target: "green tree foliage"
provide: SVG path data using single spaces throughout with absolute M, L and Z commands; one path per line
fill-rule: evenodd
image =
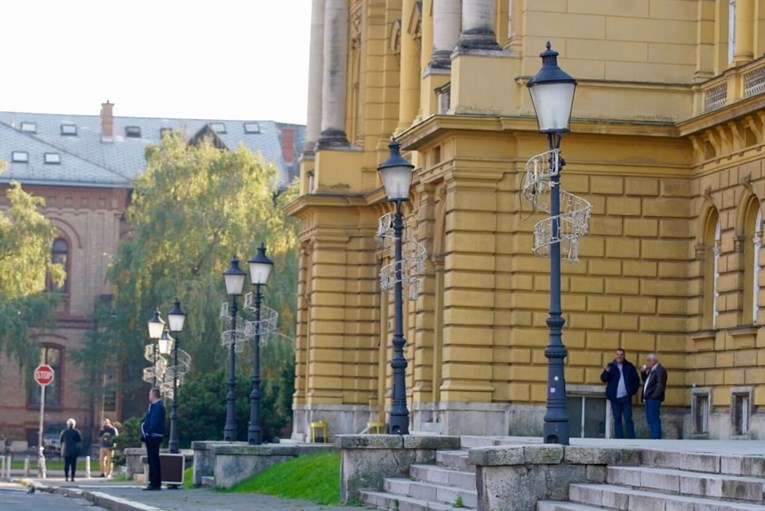
M 50 248 L 56 233 L 55 227 L 40 213 L 39 208 L 44 206 L 44 199 L 28 195 L 18 182 L 12 182 L 6 194 L 10 206 L 0 211 L 0 350 L 18 359 L 23 364 L 35 362 L 34 357 L 38 355 L 35 344 L 29 342 L 30 328 L 52 327 L 54 310 L 58 297 L 54 294 L 45 292 L 46 277 L 58 284 L 63 283 L 65 272 L 62 266 L 51 262 Z
M 133 230 L 129 240 L 120 244 L 110 275 L 115 287 L 114 322 L 109 333 L 115 341 L 113 350 L 122 367 L 123 396 L 142 395 L 141 369 L 149 364 L 143 358 L 143 347 L 149 342 L 146 323 L 155 307 L 159 307 L 164 317 L 177 296 L 188 315 L 184 330 L 178 336 L 180 347 L 192 355 L 192 372 L 185 377 L 184 387 L 205 374 L 227 367 L 227 351 L 221 347 L 221 331 L 230 327 L 220 317 L 220 305 L 227 300 L 222 275 L 234 254 L 238 255 L 241 268 L 246 271 L 248 259 L 255 255 L 257 246 L 264 241 L 274 265 L 268 286 L 264 291 L 264 304 L 280 313 L 279 329 L 287 336 L 294 336 L 297 278 L 297 244 L 296 223 L 281 210 L 296 194 L 294 189 L 279 195 L 274 194 L 276 169 L 242 146 L 234 150 L 219 150 L 209 143 L 189 146 L 180 136 L 166 136 L 161 146 L 147 148 L 147 170 L 136 181 L 126 220 Z M 251 355 L 249 348 L 237 357 L 237 372 L 244 377 L 249 373 Z M 276 363 L 282 366 L 292 364 L 293 353 L 282 353 Z M 216 389 L 218 400 L 225 395 L 225 387 Z M 137 406 L 144 407 L 142 398 Z

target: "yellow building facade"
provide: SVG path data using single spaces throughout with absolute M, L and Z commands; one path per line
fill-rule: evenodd
M 609 436 L 610 422 L 599 375 L 619 346 L 636 365 L 653 351 L 670 374 L 663 412 L 665 437 L 758 438 L 765 433 L 765 348 L 761 243 L 765 113 L 765 0 L 313 0 L 308 128 L 301 170 L 301 195 L 287 210 L 301 221 L 301 236 L 295 410 L 295 436 L 308 437 L 311 422 L 328 421 L 330 434 L 363 432 L 369 422 L 385 422 L 390 401 L 393 318 L 393 297 L 381 289 L 380 272 L 392 257 L 383 235 L 390 210 L 375 168 L 388 157 L 387 142 L 395 135 L 415 169 L 410 199 L 405 205 L 405 243 L 426 253 L 422 265 L 411 265 L 404 311 L 407 396 L 412 430 L 452 434 L 541 435 L 546 396 L 549 288 L 549 261 L 532 254 L 534 223 L 545 217 L 523 201 L 521 193 L 526 161 L 546 149 L 525 84 L 541 67 L 540 53 L 549 39 L 563 69 L 578 80 L 571 125 L 560 147 L 566 161 L 560 187 L 593 203 L 589 234 L 579 241 L 579 263 L 562 265 L 563 340 L 568 349 L 565 369 L 572 436 Z M 638 433 L 647 431 L 641 407 L 635 409 Z

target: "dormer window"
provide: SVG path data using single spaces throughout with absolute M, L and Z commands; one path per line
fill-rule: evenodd
M 125 137 L 128 138 L 140 138 L 141 136 L 141 128 L 138 126 L 126 126 L 125 129 Z
M 260 127 L 258 122 L 246 122 L 243 125 L 245 134 L 256 134 L 260 133 Z
M 60 153 L 51 152 L 47 152 L 45 153 L 44 154 L 44 160 L 45 164 L 60 164 L 61 162 L 61 157 Z
M 19 163 L 28 163 L 29 159 L 29 157 L 28 152 L 24 151 L 13 151 L 11 157 L 12 162 Z
M 20 129 L 22 132 L 35 133 L 37 132 L 37 124 L 34 122 L 22 121 L 20 125 Z
M 61 135 L 64 136 L 77 136 L 77 127 L 75 124 L 65 123 L 61 125 Z
M 210 124 L 210 128 L 216 133 L 223 134 L 227 133 L 226 127 L 225 123 L 219 122 L 213 122 L 211 123 Z

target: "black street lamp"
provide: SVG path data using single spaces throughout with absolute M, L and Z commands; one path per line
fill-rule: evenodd
M 177 391 L 178 369 L 178 352 L 180 341 L 178 334 L 183 330 L 186 318 L 186 314 L 181 308 L 180 301 L 176 298 L 172 308 L 168 313 L 169 329 L 175 335 L 175 339 L 173 343 L 174 364 L 173 377 L 173 399 L 171 415 L 169 448 L 171 453 L 179 453 L 178 425 L 178 416 L 177 412 L 178 398 Z
M 239 262 L 235 254 L 231 260 L 230 267 L 223 274 L 227 294 L 231 297 L 230 315 L 231 321 L 231 336 L 229 350 L 229 377 L 227 397 L 227 403 L 226 422 L 224 428 L 223 436 L 225 441 L 235 441 L 237 435 L 235 417 L 235 351 L 237 330 L 236 325 L 237 306 L 236 297 L 242 294 L 243 285 L 245 281 L 246 273 L 239 268 Z
M 152 316 L 148 322 L 149 337 L 154 341 L 153 348 L 153 363 L 154 367 L 153 382 L 153 387 L 157 387 L 157 360 L 158 356 L 157 352 L 158 346 L 158 342 L 165 330 L 165 323 L 160 316 L 160 312 L 158 308 L 153 312 Z
M 394 288 L 395 310 L 395 329 L 392 343 L 394 352 L 391 362 L 393 377 L 392 399 L 389 422 L 388 433 L 403 435 L 409 433 L 409 414 L 406 402 L 406 384 L 405 380 L 407 363 L 403 353 L 403 348 L 406 342 L 403 331 L 403 317 L 402 246 L 403 224 L 401 209 L 402 201 L 409 201 L 409 192 L 414 166 L 400 155 L 400 145 L 394 138 L 389 145 L 390 155 L 388 159 L 377 167 L 389 202 L 394 202 L 396 210 L 393 223 L 395 243 L 395 283 Z
M 255 331 L 253 349 L 253 361 L 252 388 L 250 396 L 251 405 L 250 416 L 250 423 L 248 431 L 248 444 L 258 445 L 262 443 L 260 419 L 260 341 L 261 329 L 260 325 L 262 296 L 260 287 L 267 284 L 273 263 L 266 255 L 265 245 L 261 244 L 257 251 L 257 255 L 248 261 L 249 265 L 251 282 L 255 287 Z
M 565 322 L 562 316 L 561 303 L 561 276 L 560 175 L 564 162 L 559 156 L 560 144 L 563 133 L 568 131 L 576 84 L 576 80 L 559 68 L 557 64 L 558 52 L 551 50 L 551 45 L 547 41 L 546 50 L 540 54 L 542 61 L 542 69 L 527 83 L 536 114 L 540 132 L 547 134 L 549 149 L 553 155 L 550 159 L 550 218 L 551 224 L 550 267 L 550 308 L 547 323 L 549 330 L 549 342 L 544 353 L 548 360 L 547 405 L 544 417 L 543 437 L 544 443 L 569 445 L 569 421 L 566 405 L 566 390 L 564 372 L 564 360 L 568 352 L 562 341 L 562 329 Z

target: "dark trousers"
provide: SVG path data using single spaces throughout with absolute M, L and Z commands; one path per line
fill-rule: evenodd
M 65 478 L 69 480 L 70 466 L 71 468 L 71 478 L 73 481 L 75 477 L 75 473 L 77 456 L 65 456 L 64 459 L 64 464 Z
M 162 441 L 162 437 L 147 437 L 145 440 L 147 455 L 147 459 L 149 471 L 149 486 L 157 488 L 161 487 L 161 477 L 159 453 L 160 445 Z
M 661 439 L 662 434 L 661 429 L 660 409 L 661 401 L 657 399 L 647 398 L 645 402 L 646 419 L 650 430 L 651 439 Z
M 622 422 L 622 418 L 624 421 L 624 425 L 626 429 L 626 438 L 631 439 L 635 438 L 634 424 L 632 416 L 632 405 L 630 397 L 624 397 L 611 400 L 611 405 L 614 424 L 614 438 L 625 438 Z

